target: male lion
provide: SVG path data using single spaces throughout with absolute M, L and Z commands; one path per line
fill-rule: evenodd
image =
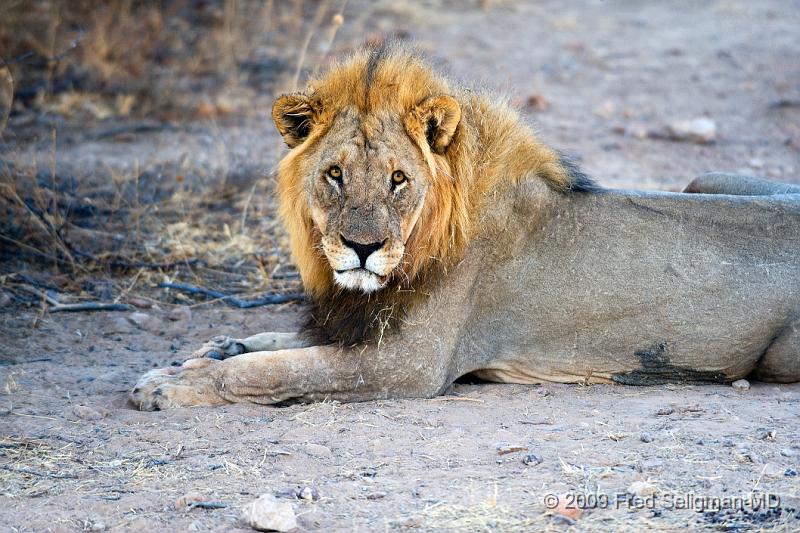
M 273 108 L 273 120 L 290 149 L 277 171 L 281 215 L 290 236 L 293 257 L 311 301 L 310 326 L 303 334 L 266 333 L 241 340 L 218 337 L 181 366 L 147 372 L 130 394 L 141 410 L 247 401 L 266 404 L 329 399 L 347 401 L 439 395 L 458 377 L 470 373 L 487 380 L 510 383 L 561 382 L 652 384 L 668 382 L 729 382 L 748 375 L 774 382 L 800 381 L 800 187 L 719 175 L 696 179 L 689 190 L 729 194 L 697 194 L 601 190 L 551 149 L 541 144 L 516 113 L 492 96 L 453 87 L 416 56 L 402 49 L 390 47 L 363 51 L 311 83 L 305 92 L 279 97 Z

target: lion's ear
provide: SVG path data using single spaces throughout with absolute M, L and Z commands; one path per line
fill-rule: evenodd
M 410 112 L 405 121 L 405 125 L 408 132 L 412 137 L 425 139 L 433 152 L 443 154 L 450 143 L 461 118 L 461 111 L 458 102 L 450 96 L 434 96 L 427 98 L 421 102 Z
M 303 142 L 309 135 L 315 111 L 311 99 L 305 95 L 298 93 L 279 97 L 274 104 L 272 110 L 272 118 L 278 130 L 289 148 L 293 148 Z

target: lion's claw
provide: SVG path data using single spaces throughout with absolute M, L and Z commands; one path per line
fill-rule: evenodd
M 199 358 L 208 358 L 217 360 L 221 360 L 241 354 L 245 352 L 245 347 L 239 340 L 223 335 L 219 335 L 206 342 L 202 347 L 193 353 L 194 357 Z

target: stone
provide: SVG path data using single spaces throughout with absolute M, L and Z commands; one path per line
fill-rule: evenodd
M 78 418 L 85 420 L 97 421 L 103 419 L 107 414 L 106 410 L 101 410 L 95 409 L 91 407 L 80 405 L 75 405 L 72 409 L 73 414 Z
M 153 307 L 153 303 L 147 300 L 139 298 L 132 298 L 128 299 L 128 303 L 133 306 L 142 309 L 148 309 Z
M 775 435 L 775 430 L 772 428 L 757 428 L 755 434 L 756 438 L 760 440 L 764 440 L 768 439 L 770 440 L 774 439 Z
M 298 526 L 294 511 L 290 502 L 284 500 L 280 500 L 269 494 L 263 494 L 255 500 L 245 505 L 242 509 L 241 519 L 249 526 L 260 531 L 271 531 L 286 532 L 296 529 Z
M 682 120 L 674 121 L 667 125 L 667 131 L 670 138 L 674 140 L 694 142 L 702 144 L 708 144 L 714 142 L 716 135 L 716 125 L 714 121 L 706 117 L 699 117 L 688 120 Z
M 642 432 L 640 436 L 640 441 L 644 443 L 649 443 L 653 442 L 654 439 L 652 435 L 648 432 Z
M 143 312 L 134 312 L 129 315 L 128 318 L 129 321 L 136 326 L 141 329 L 146 329 L 150 325 L 152 321 L 152 317 L 148 314 Z
M 306 452 L 310 455 L 317 457 L 327 457 L 331 455 L 331 450 L 326 446 L 314 443 L 310 443 L 305 446 Z
M 168 315 L 169 320 L 174 321 L 189 321 L 192 317 L 192 313 L 191 309 L 187 306 L 177 306 L 170 311 Z
M 656 492 L 656 486 L 650 483 L 643 481 L 636 481 L 631 483 L 627 489 L 627 493 L 640 497 L 645 497 L 654 495 Z
M 542 463 L 543 459 L 539 456 L 534 454 L 527 454 L 522 458 L 522 463 L 528 466 L 535 466 Z
M 193 491 L 185 494 L 176 499 L 173 506 L 177 510 L 182 510 L 192 506 L 194 504 L 207 500 L 206 496 L 201 493 Z
M 306 486 L 301 489 L 297 491 L 296 496 L 300 499 L 308 501 L 314 501 L 319 500 L 320 497 L 318 491 L 312 487 Z
M 741 392 L 749 390 L 751 386 L 748 380 L 744 379 L 735 380 L 731 385 L 733 389 Z

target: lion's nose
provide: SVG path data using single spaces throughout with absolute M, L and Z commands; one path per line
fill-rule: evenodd
M 367 258 L 374 252 L 383 247 L 386 242 L 386 239 L 380 242 L 375 242 L 367 244 L 359 243 L 347 239 L 342 235 L 340 235 L 343 244 L 355 251 L 360 260 L 361 267 L 364 268 L 366 265 Z

